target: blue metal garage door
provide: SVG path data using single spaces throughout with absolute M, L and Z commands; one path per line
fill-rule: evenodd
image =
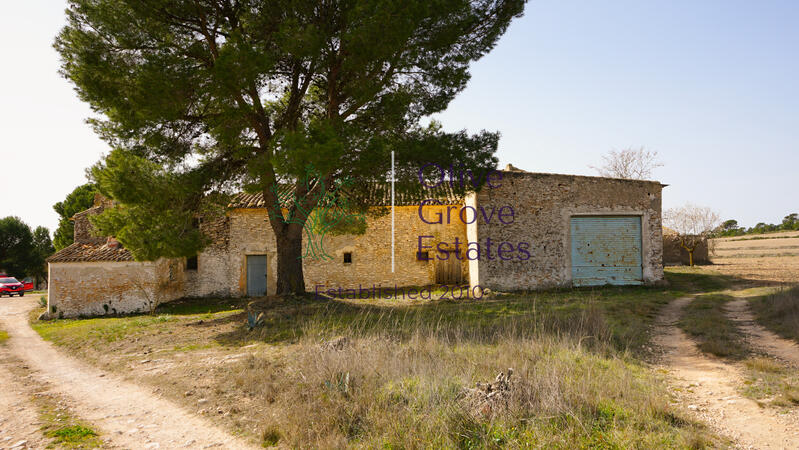
M 266 255 L 249 255 L 246 257 L 247 261 L 247 295 L 251 297 L 258 297 L 266 295 L 267 287 L 267 259 Z
M 571 233 L 572 277 L 574 286 L 621 285 L 635 285 L 643 283 L 641 218 L 637 216 L 583 216 L 571 218 Z

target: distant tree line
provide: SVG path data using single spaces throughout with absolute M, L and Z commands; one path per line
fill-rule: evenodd
M 0 220 L 0 272 L 20 279 L 31 276 L 37 282 L 47 280 L 47 271 L 46 258 L 55 252 L 49 231 L 46 227 L 40 226 L 33 229 L 16 216 L 8 216 Z
M 38 284 L 43 281 L 46 283 L 48 273 L 46 259 L 54 253 L 72 244 L 74 230 L 73 223 L 70 219 L 77 213 L 92 207 L 97 190 L 95 185 L 90 183 L 79 186 L 69 193 L 63 201 L 56 203 L 53 207 L 60 217 L 58 226 L 53 235 L 52 239 L 48 228 L 40 226 L 33 229 L 18 217 L 11 216 L 0 219 L 0 272 L 19 279 L 30 277 Z
M 728 220 L 723 222 L 713 233 L 713 237 L 720 237 L 739 236 L 753 234 L 760 234 L 772 232 L 787 231 L 799 231 L 799 213 L 791 213 L 784 218 L 781 224 L 770 224 L 763 222 L 758 223 L 753 227 L 740 227 L 737 220 Z

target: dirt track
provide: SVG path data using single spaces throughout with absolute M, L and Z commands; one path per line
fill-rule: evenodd
M 3 299 L 0 303 L 0 325 L 11 337 L 0 349 L 0 357 L 7 361 L 16 361 L 29 367 L 33 378 L 40 384 L 50 385 L 54 391 L 61 393 L 75 414 L 95 426 L 109 447 L 130 448 L 220 448 L 241 449 L 254 447 L 222 430 L 206 420 L 184 410 L 172 403 L 159 397 L 149 390 L 125 381 L 114 375 L 91 367 L 59 352 L 50 344 L 44 341 L 29 327 L 27 317 L 36 304 L 36 299 L 28 298 Z M 30 394 L 24 385 L 16 380 L 8 370 L 0 367 L 0 384 L 5 392 L 0 397 L 0 408 L 11 405 L 10 415 L 0 425 L 0 429 L 12 430 L 15 436 L 30 436 L 31 448 L 38 448 L 39 439 L 30 424 L 34 423 L 35 412 L 31 411 L 25 400 Z M 0 448 L 9 446 L 15 442 L 0 442 Z
M 749 309 L 748 303 L 746 299 L 739 299 L 726 304 L 727 313 L 729 318 L 742 330 L 751 346 L 761 351 L 777 358 L 791 365 L 796 368 L 799 368 L 799 346 L 793 342 L 783 338 L 757 324 L 753 315 Z
M 734 439 L 745 448 L 794 449 L 799 448 L 799 418 L 796 414 L 784 415 L 760 407 L 755 401 L 743 397 L 736 391 L 743 381 L 740 369 L 734 365 L 721 360 L 704 356 L 682 330 L 676 326 L 685 305 L 692 301 L 692 297 L 685 297 L 673 301 L 663 309 L 657 323 L 655 342 L 664 351 L 663 366 L 670 374 L 679 399 L 701 419 L 718 429 L 721 433 Z

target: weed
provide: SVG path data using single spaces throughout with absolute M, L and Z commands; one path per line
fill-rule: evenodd
M 9 339 L 9 337 L 8 333 L 3 330 L 0 330 L 0 345 Z
M 724 295 L 712 294 L 714 295 L 702 295 L 696 298 L 684 308 L 683 315 L 678 324 L 683 330 L 696 340 L 699 349 L 706 353 L 721 357 L 736 359 L 742 359 L 749 355 L 750 351 L 741 333 L 735 324 L 728 319 L 723 309 L 724 304 L 732 298 Z
M 73 449 L 89 449 L 102 447 L 102 442 L 97 432 L 71 414 L 70 410 L 60 405 L 57 400 L 48 394 L 37 394 L 33 399 L 33 403 L 37 405 L 41 422 L 41 429 L 46 437 L 50 438 L 51 442 L 48 448 L 53 447 Z

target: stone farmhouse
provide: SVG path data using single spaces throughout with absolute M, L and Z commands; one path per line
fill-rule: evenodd
M 366 233 L 359 235 L 325 236 L 323 246 L 329 258 L 305 258 L 303 264 L 307 291 L 331 295 L 377 289 L 441 284 L 467 286 L 476 295 L 486 288 L 503 291 L 577 286 L 655 284 L 664 281 L 662 258 L 661 184 L 656 182 L 525 172 L 510 166 L 496 173 L 491 184 L 462 198 L 453 194 L 446 181 L 430 188 L 430 197 L 417 199 L 397 197 L 394 210 L 394 272 L 391 268 L 391 214 L 368 216 Z M 74 216 L 75 243 L 49 258 L 49 315 L 67 317 L 143 312 L 164 302 L 183 297 L 256 297 L 274 294 L 276 281 L 276 243 L 261 194 L 240 194 L 233 199 L 224 218 L 199 223 L 200 228 L 213 242 L 194 258 L 138 262 L 115 238 L 95 236 L 88 217 L 112 206 L 99 198 L 93 207 Z M 388 206 L 390 197 L 377 195 L 369 196 L 376 208 Z

